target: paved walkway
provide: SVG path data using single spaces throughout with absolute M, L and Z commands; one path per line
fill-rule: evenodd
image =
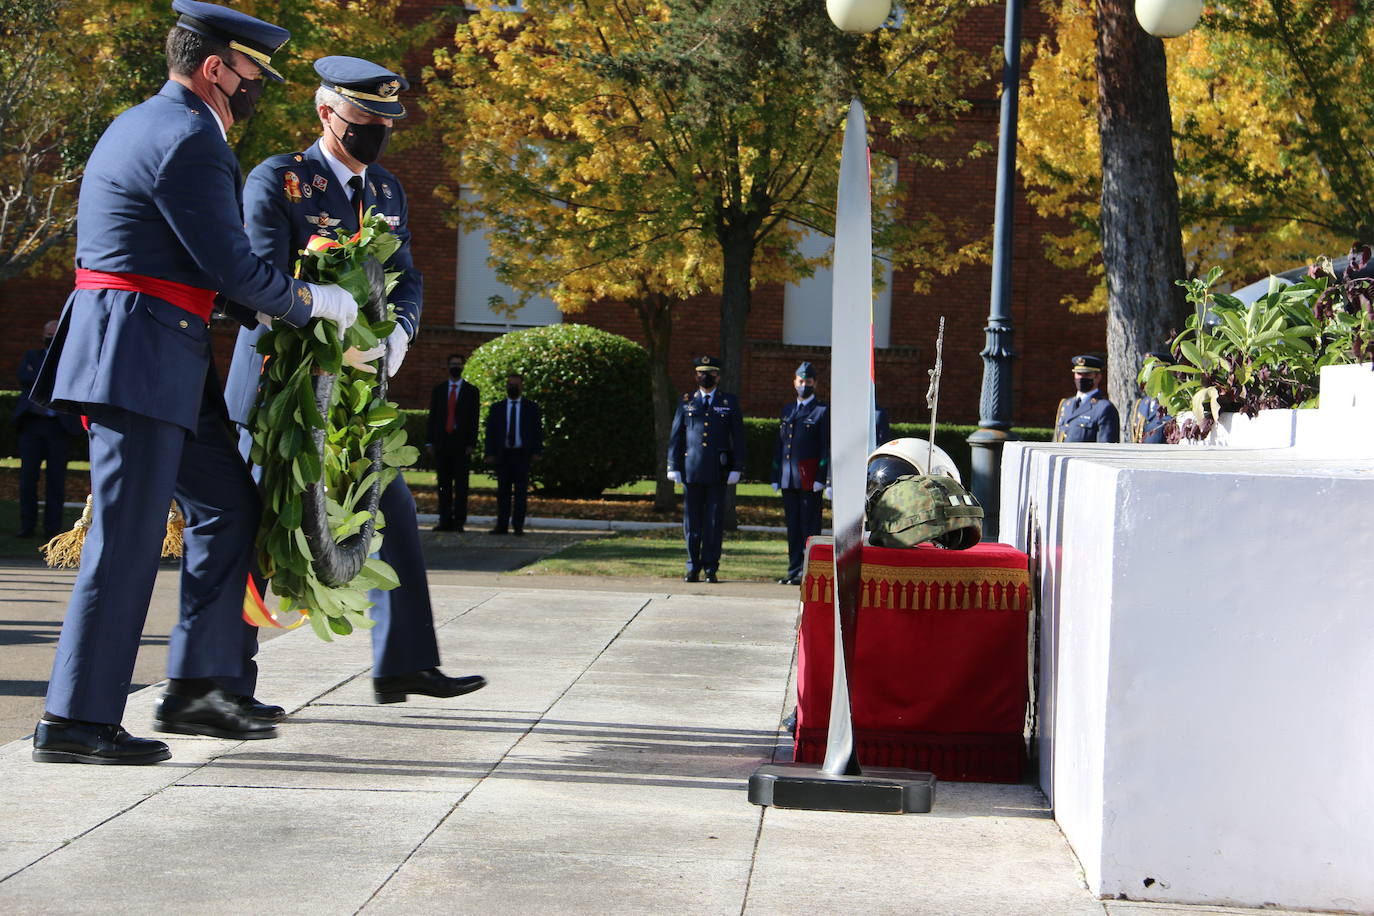
M 1096 901 L 1083 889 L 1075 859 L 1034 787 L 941 783 L 933 814 L 898 817 L 760 809 L 747 803 L 744 783 L 757 764 L 789 753 L 776 725 L 790 705 L 796 602 L 786 597 L 501 587 L 450 584 L 440 576 L 433 588 L 445 665 L 452 673 L 483 672 L 491 686 L 467 697 L 377 707 L 371 700 L 367 639 L 321 643 L 307 627 L 282 635 L 262 647 L 262 695 L 292 710 L 277 740 L 248 742 L 173 737 L 173 760 L 138 768 L 35 765 L 23 740 L 0 747 L 0 913 L 451 913 L 987 914 L 1144 916 L 1161 911 L 1242 912 Z M 125 724 L 147 735 L 156 685 L 132 695 Z

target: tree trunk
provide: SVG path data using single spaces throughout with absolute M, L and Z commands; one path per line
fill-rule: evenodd
M 1170 110 L 1163 43 L 1140 28 L 1130 0 L 1098 0 L 1097 65 L 1102 174 L 1101 207 L 1102 254 L 1108 291 L 1108 394 L 1124 418 L 1138 392 L 1136 378 L 1145 352 L 1165 346 L 1170 330 L 1181 330 L 1186 307 L 1182 289 L 1174 282 L 1186 277 L 1179 224 Z
M 669 350 L 672 326 L 671 300 L 668 296 L 652 295 L 635 301 L 633 305 L 640 320 L 650 359 L 654 421 L 656 467 L 654 475 L 655 483 L 654 507 L 658 509 L 672 509 L 676 504 L 674 488 L 666 476 L 668 440 L 677 400 L 669 372 Z
M 747 321 L 751 303 L 752 261 L 755 247 L 753 226 L 742 229 L 732 226 L 721 233 L 723 264 L 720 337 L 721 341 L 722 390 L 739 392 L 743 385 L 743 358 Z M 730 487 L 727 491 L 723 513 L 723 528 L 727 531 L 738 531 L 735 487 Z

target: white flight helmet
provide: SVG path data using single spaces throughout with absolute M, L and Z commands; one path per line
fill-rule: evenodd
M 949 455 L 937 445 L 932 448 L 928 440 L 916 436 L 890 440 L 877 448 L 869 455 L 867 462 L 869 477 L 877 476 L 894 478 L 903 474 L 916 474 L 932 476 L 947 476 L 962 484 L 960 473 Z M 911 467 L 902 467 L 903 463 Z

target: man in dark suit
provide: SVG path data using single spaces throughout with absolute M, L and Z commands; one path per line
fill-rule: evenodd
M 43 348 L 24 352 L 18 372 L 20 391 L 12 416 L 12 422 L 16 430 L 20 467 L 19 495 L 20 521 L 19 537 L 34 537 L 38 516 L 38 480 L 41 468 L 46 464 L 44 524 L 44 538 L 51 539 L 61 532 L 67 466 L 71 437 L 83 431 L 79 419 L 70 414 L 61 413 L 34 403 L 27 393 L 35 381 L 58 326 L 58 321 L 48 321 L 43 328 Z
M 1073 375 L 1078 395 L 1060 401 L 1054 437 L 1054 442 L 1118 442 L 1120 437 L 1120 422 L 1117 408 L 1101 393 L 1099 383 L 1104 361 L 1101 357 L 1093 355 L 1079 355 L 1072 358 Z
M 282 269 L 287 269 L 312 235 L 358 230 L 361 214 L 372 208 L 383 217 L 402 243 L 385 266 L 401 274 L 388 297 L 395 308 L 396 328 L 385 342 L 387 373 L 395 375 L 419 326 L 424 281 L 412 262 L 406 193 L 394 175 L 374 162 L 387 143 L 392 123 L 406 114 L 397 94 L 408 86 L 402 77 L 372 62 L 352 57 L 328 56 L 314 63 L 322 81 L 314 100 L 321 138 L 306 151 L 269 157 L 251 172 L 245 188 L 245 219 L 255 253 Z M 372 589 L 373 698 L 380 703 L 402 702 L 411 694 L 448 698 L 475 691 L 487 683 L 480 675 L 453 677 L 442 674 L 414 499 L 402 475 L 397 475 L 383 491 L 379 505 L 386 521 L 380 555 L 396 572 L 401 585 L 393 590 Z M 245 459 L 252 445 L 246 425 L 257 394 L 263 359 L 254 346 L 263 329 L 240 330 L 226 389 L 231 417 L 243 427 L 239 444 Z M 257 628 L 243 624 L 244 675 L 231 686 L 240 694 L 252 695 L 256 680 Z
M 478 418 L 480 410 L 477 389 L 461 378 L 466 359 L 457 353 L 447 356 L 449 379 L 435 386 L 432 392 L 428 416 L 427 439 L 435 463 L 440 521 L 433 530 L 464 532 L 467 515 L 470 463 L 477 441 Z
M 669 480 L 684 486 L 684 513 L 683 526 L 688 555 L 684 580 L 697 583 L 704 573 L 707 582 L 716 582 L 723 540 L 723 512 L 727 487 L 738 484 L 745 464 L 745 441 L 742 409 L 736 395 L 718 390 L 720 367 L 714 357 L 702 356 L 695 363 L 698 390 L 684 394 L 675 414 L 670 432 L 667 462 Z
M 523 376 L 513 372 L 507 378 L 507 398 L 490 406 L 485 429 L 485 455 L 487 463 L 495 468 L 498 487 L 498 509 L 496 526 L 488 533 L 504 536 L 510 529 L 517 536 L 523 535 L 526 512 L 530 463 L 542 455 L 543 433 L 539 404 L 523 397 Z
M 781 492 L 784 504 L 789 554 L 789 565 L 786 575 L 778 580 L 779 584 L 800 585 L 803 571 L 804 550 L 807 539 L 820 533 L 822 525 L 822 492 L 829 483 L 830 463 L 830 409 L 815 396 L 816 371 L 810 362 L 803 362 L 797 368 L 794 379 L 795 398 L 782 409 L 773 465 L 772 485 L 775 492 Z
M 263 74 L 281 80 L 269 60 L 289 32 L 234 10 L 192 0 L 173 0 L 179 18 L 166 39 L 169 80 L 156 95 L 119 115 L 100 138 L 87 162 L 79 195 L 75 285 L 32 393 L 36 403 L 89 416 L 93 517 L 57 650 L 43 718 L 35 730 L 33 758 L 43 762 L 146 764 L 171 756 L 164 742 L 131 737 L 120 725 L 160 557 L 169 503 L 174 496 L 186 517 L 180 620 L 169 635 L 168 688 L 156 708 L 157 730 L 243 739 L 275 737 L 273 723 L 255 718 L 219 681 L 238 677 L 242 603 L 260 512 L 257 490 L 237 451 L 211 356 L 209 318 L 217 303 L 244 324 L 256 324 L 258 312 L 300 327 L 319 317 L 346 327 L 356 319 L 357 305 L 342 288 L 298 281 L 253 253 L 243 228 L 238 164 L 226 141 L 226 129 L 251 115 L 263 90 Z

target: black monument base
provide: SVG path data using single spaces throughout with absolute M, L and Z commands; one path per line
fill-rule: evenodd
M 896 768 L 871 768 L 856 776 L 824 774 L 816 764 L 770 764 L 759 767 L 749 780 L 749 802 L 760 805 L 797 809 L 889 814 L 928 813 L 933 807 L 936 778 L 932 773 Z

